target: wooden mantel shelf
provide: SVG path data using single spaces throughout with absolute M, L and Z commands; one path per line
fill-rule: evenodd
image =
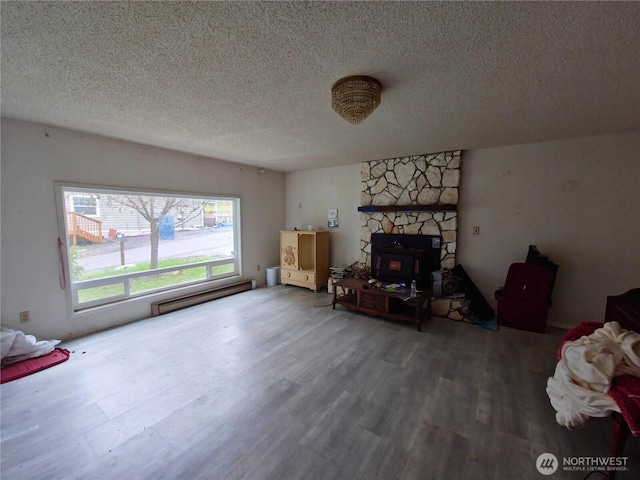
M 362 206 L 358 207 L 358 211 L 363 212 L 381 212 L 404 211 L 457 211 L 457 205 L 435 204 L 437 205 L 396 205 L 376 206 L 372 205 L 368 206 Z

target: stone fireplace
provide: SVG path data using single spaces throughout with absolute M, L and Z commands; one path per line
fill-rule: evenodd
M 371 233 L 394 233 L 414 235 L 438 235 L 442 237 L 440 265 L 444 269 L 451 269 L 456 265 L 457 209 L 460 175 L 461 151 L 453 151 L 364 162 L 361 166 L 361 239 L 361 263 L 371 265 Z
M 360 240 L 361 263 L 372 267 L 372 234 L 382 233 L 389 234 L 422 235 L 440 236 L 440 269 L 452 270 L 456 265 L 457 225 L 457 208 L 459 191 L 461 150 L 437 153 L 409 156 L 364 162 L 361 166 L 361 230 Z M 468 305 L 463 294 L 433 303 L 433 314 L 460 320 L 464 319 L 463 311 Z

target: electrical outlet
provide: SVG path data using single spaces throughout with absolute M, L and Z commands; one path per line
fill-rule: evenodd
M 28 311 L 22 311 L 24 312 L 20 312 L 20 323 L 25 323 L 30 321 L 30 312 Z
M 257 265 L 257 271 L 260 271 L 261 267 L 260 265 Z
M 479 226 L 475 226 L 474 228 L 473 226 L 473 235 L 479 235 L 480 233 L 480 228 Z

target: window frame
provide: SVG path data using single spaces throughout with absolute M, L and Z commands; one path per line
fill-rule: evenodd
M 113 307 L 127 301 L 146 297 L 153 301 L 153 297 L 164 296 L 171 291 L 180 294 L 199 289 L 208 284 L 219 284 L 242 277 L 241 246 L 241 195 L 188 192 L 100 185 L 68 182 L 55 182 L 55 194 L 59 237 L 61 241 L 60 262 L 69 288 L 65 289 L 69 311 L 75 315 L 98 308 Z M 231 201 L 233 205 L 233 257 L 222 259 L 154 269 L 138 272 L 134 272 L 97 279 L 73 281 L 71 275 L 70 243 L 67 234 L 66 220 L 67 204 L 65 197 L 67 192 L 93 194 L 141 195 L 204 199 Z M 204 267 L 207 278 L 136 293 L 130 293 L 131 281 L 146 276 L 162 274 Z M 124 293 L 96 300 L 79 303 L 79 290 L 112 284 L 123 284 Z M 212 274 L 212 267 L 233 264 L 233 271 L 219 274 Z M 74 208 L 73 200 L 70 198 L 70 207 Z

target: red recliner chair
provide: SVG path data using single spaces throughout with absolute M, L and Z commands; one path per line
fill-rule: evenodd
M 510 266 L 504 286 L 494 294 L 497 301 L 497 320 L 500 325 L 541 333 L 545 331 L 548 312 L 551 305 L 551 293 L 555 279 L 555 271 L 538 264 L 528 263 L 515 263 Z

